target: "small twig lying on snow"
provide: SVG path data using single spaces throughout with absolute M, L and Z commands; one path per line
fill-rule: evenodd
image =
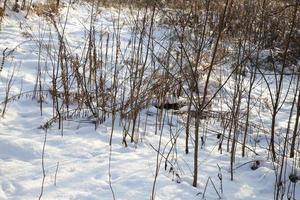
M 58 161 L 57 164 L 55 173 L 54 182 L 54 186 L 56 186 L 57 175 L 58 171 L 59 163 Z

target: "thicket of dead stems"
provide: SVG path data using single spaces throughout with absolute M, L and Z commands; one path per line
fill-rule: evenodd
M 42 115 L 45 91 L 49 91 L 53 104 L 53 118 L 42 127 L 47 129 L 56 121 L 63 134 L 63 123 L 65 119 L 86 118 L 97 127 L 109 118 L 113 121 L 109 144 L 111 152 L 114 128 L 117 123 L 123 128 L 122 142 L 126 148 L 130 142 L 136 144 L 143 139 L 143 128 L 146 133 L 148 113 L 142 127 L 142 112 L 153 106 L 158 108 L 155 114 L 155 133 L 161 138 L 166 128 L 166 118 L 175 120 L 174 116 L 184 118 L 184 125 L 180 131 L 175 133 L 170 123 L 168 128 L 172 134 L 168 148 L 159 142 L 157 153 L 157 163 L 151 199 L 155 200 L 155 187 L 162 160 L 165 159 L 165 169 L 170 165 L 177 178 L 181 178 L 173 156 L 169 156 L 175 152 L 177 137 L 185 137 L 185 147 L 182 151 L 193 154 L 193 186 L 197 187 L 199 168 L 199 147 L 205 146 L 207 135 L 204 131 L 212 121 L 220 126 L 221 130 L 214 130 L 219 143 L 218 149 L 221 154 L 224 150 L 230 153 L 230 165 L 231 179 L 234 180 L 235 160 L 238 153 L 242 156 L 257 155 L 255 151 L 259 141 L 258 136 L 265 135 L 267 142 L 266 151 L 274 163 L 276 178 L 274 186 L 274 200 L 294 197 L 295 193 L 292 188 L 300 178 L 295 169 L 299 167 L 299 133 L 300 99 L 299 81 L 300 77 L 299 60 L 300 51 L 299 46 L 299 0 L 285 1 L 258 0 L 250 1 L 217 0 L 163 1 L 127 1 L 123 0 L 109 1 L 89 0 L 91 7 L 89 24 L 85 27 L 86 35 L 81 54 L 74 54 L 65 34 L 65 30 L 69 16 L 71 1 L 64 5 L 68 10 L 64 20 L 60 18 L 60 1 L 32 6 L 30 1 L 24 1 L 23 7 L 47 18 L 47 22 L 55 31 L 49 37 L 48 44 L 39 40 L 39 52 L 47 57 L 47 69 L 42 70 L 42 64 L 38 63 L 36 84 L 33 97 L 38 99 Z M 118 10 L 113 22 L 113 32 L 95 29 L 97 16 L 101 11 L 101 6 L 113 6 Z M 126 21 L 130 27 L 130 40 L 124 41 L 121 37 L 124 21 L 121 16 L 123 7 L 128 8 L 131 21 Z M 291 103 L 288 122 L 285 127 L 278 127 L 278 117 L 284 105 Z M 260 120 L 261 114 L 266 111 L 270 112 L 271 126 L 266 128 Z M 51 76 L 51 87 L 47 90 L 42 80 L 44 70 Z M 9 98 L 9 89 L 11 85 L 9 80 L 7 87 L 7 93 L 2 114 L 4 115 Z M 253 160 L 252 169 L 259 167 L 261 161 Z M 156 36 L 159 31 L 164 32 L 163 37 Z M 0 11 L 5 12 L 7 0 Z M 110 184 L 113 196 L 115 198 L 109 175 Z M 292 164 L 292 169 L 288 168 L 287 162 Z M 185 111 L 180 111 L 181 107 L 186 107 Z M 163 153 L 170 149 L 166 157 Z M 257 93 L 260 87 L 263 94 Z

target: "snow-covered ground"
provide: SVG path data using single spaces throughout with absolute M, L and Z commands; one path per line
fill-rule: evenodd
M 109 184 L 109 159 L 110 151 L 109 142 L 112 126 L 110 118 L 96 128 L 93 124 L 83 120 L 65 120 L 63 134 L 56 124 L 46 131 L 39 127 L 52 118 L 52 101 L 49 95 L 44 101 L 42 117 L 39 104 L 30 91 L 18 97 L 19 93 L 33 90 L 36 80 L 37 67 L 39 61 L 45 72 L 43 54 L 40 62 L 38 53 L 39 41 L 48 39 L 50 34 L 47 22 L 36 15 L 31 15 L 25 20 L 23 14 L 10 12 L 9 16 L 3 19 L 0 34 L 0 52 L 14 50 L 7 59 L 0 75 L 0 102 L 4 101 L 8 78 L 15 66 L 16 70 L 10 96 L 17 95 L 15 99 L 10 101 L 4 118 L 0 118 L 0 199 L 25 200 L 39 199 L 43 177 L 42 159 L 43 147 L 45 140 L 44 157 L 45 180 L 42 199 L 87 199 L 113 199 Z M 159 134 L 162 134 L 162 146 L 160 150 L 163 157 L 159 156 L 161 163 L 155 191 L 157 200 L 183 200 L 202 199 L 202 195 L 207 199 L 219 199 L 218 195 L 214 189 L 213 182 L 222 199 L 234 200 L 245 199 L 269 200 L 273 198 L 275 178 L 273 164 L 267 157 L 265 149 L 257 147 L 256 152 L 261 156 L 255 156 L 250 153 L 248 157 L 244 158 L 237 154 L 235 163 L 234 180 L 230 181 L 230 154 L 224 151 L 222 155 L 218 150 L 218 140 L 215 132 L 209 130 L 222 131 L 217 121 L 213 120 L 205 125 L 206 129 L 201 132 L 207 139 L 199 153 L 199 184 L 197 188 L 192 187 L 193 165 L 193 151 L 186 155 L 184 151 L 184 132 L 181 117 L 174 115 L 169 110 L 166 115 L 164 128 L 155 136 L 155 118 L 156 108 L 152 107 L 143 111 L 141 118 L 139 142 L 125 148 L 122 142 L 123 131 L 118 119 L 115 125 L 111 156 L 111 176 L 112 186 L 116 199 L 125 200 L 141 200 L 150 198 L 156 170 Z M 68 42 L 75 52 L 81 53 L 86 23 L 89 19 L 90 7 L 86 5 L 74 4 L 70 9 L 66 31 Z M 112 19 L 117 10 L 103 9 L 95 27 L 104 27 L 109 32 L 113 30 Z M 165 164 L 165 158 L 169 152 L 172 135 L 179 134 L 175 149 L 170 154 L 171 163 Z M 130 36 L 125 22 L 128 16 L 125 9 L 122 13 L 124 21 L 122 40 L 127 40 Z M 257 170 L 251 170 L 252 160 L 258 160 L 262 163 Z M 45 91 L 50 81 L 45 73 Z M 299 183 L 296 187 L 296 197 L 300 196 Z M 205 195 L 203 195 L 207 181 L 210 176 L 212 181 L 208 183 Z M 66 13 L 68 8 L 64 7 L 62 13 Z M 147 115 L 147 130 L 144 127 Z M 267 119 L 271 115 L 261 114 Z M 280 122 L 288 119 L 285 115 Z M 219 179 L 222 174 L 222 185 Z
M 94 126 L 90 124 L 70 121 L 64 124 L 64 136 L 62 137 L 56 126 L 48 130 L 45 151 L 45 160 L 46 178 L 43 199 L 112 199 L 108 181 L 108 165 L 109 147 L 108 143 L 111 126 L 110 122 L 104 123 L 95 131 Z M 41 161 L 42 149 L 45 135 L 45 131 L 38 128 L 41 123 L 48 118 L 46 113 L 42 118 L 40 114 L 38 104 L 30 99 L 16 101 L 10 105 L 8 114 L 1 122 L 0 128 L 1 158 L 0 162 L 1 188 L 0 199 L 37 199 L 40 193 L 42 180 L 42 170 Z M 220 155 L 216 147 L 218 139 L 210 141 L 200 152 L 199 171 L 200 177 L 198 188 L 192 187 L 192 155 L 186 156 L 182 150 L 178 151 L 177 160 L 180 171 L 176 172 L 180 177 L 180 181 L 173 173 L 169 173 L 170 167 L 165 171 L 163 160 L 156 188 L 156 199 L 201 199 L 204 188 L 209 175 L 219 189 L 218 168 L 217 163 L 222 169 L 224 199 L 272 199 L 274 176 L 270 163 L 266 162 L 258 170 L 252 171 L 249 164 L 239 167 L 235 172 L 235 181 L 230 181 L 229 167 L 228 163 L 229 155 L 225 154 Z M 126 148 L 121 143 L 122 132 L 118 127 L 114 133 L 112 152 L 112 161 L 111 165 L 112 185 L 117 199 L 149 199 L 155 174 L 156 152 L 150 145 L 157 147 L 158 135 L 154 135 L 154 130 L 149 127 L 142 141 L 136 145 L 132 145 Z M 207 199 L 219 199 L 210 184 L 207 190 Z M 164 130 L 164 144 L 168 143 L 169 133 Z M 242 164 L 248 160 L 237 158 L 236 167 Z M 177 149 L 183 149 L 184 142 L 180 140 Z M 51 112 L 51 108 L 45 110 Z

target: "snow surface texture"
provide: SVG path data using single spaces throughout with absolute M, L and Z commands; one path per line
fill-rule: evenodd
M 111 127 L 111 120 L 109 119 L 96 129 L 93 124 L 75 120 L 64 122 L 63 138 L 56 125 L 47 130 L 47 137 L 44 162 L 46 175 L 42 199 L 84 199 L 88 200 L 97 199 L 113 199 L 108 183 L 109 139 Z M 175 172 L 170 169 L 170 165 L 164 170 L 165 164 L 163 158 L 156 187 L 156 200 L 184 200 L 201 199 L 208 177 L 212 179 L 218 191 L 220 186 L 218 165 L 222 168 L 223 190 L 222 199 L 234 200 L 245 199 L 268 200 L 273 199 L 273 192 L 275 179 L 273 167 L 266 157 L 256 158 L 262 160 L 261 166 L 256 171 L 250 170 L 250 164 L 242 165 L 253 158 L 242 158 L 237 155 L 234 181 L 230 181 L 229 164 L 229 153 L 220 154 L 217 149 L 218 140 L 214 137 L 208 137 L 205 146 L 199 151 L 199 187 L 195 188 L 191 186 L 192 180 L 193 154 L 185 155 L 184 151 L 184 140 L 182 135 L 177 142 L 177 166 Z M 0 120 L 0 199 L 25 200 L 38 199 L 41 191 L 41 185 L 43 177 L 41 160 L 45 131 L 38 127 L 52 117 L 52 106 L 51 99 L 46 99 L 43 105 L 43 115 L 40 116 L 39 103 L 30 96 L 24 95 L 19 99 L 10 102 L 5 117 Z M 111 169 L 112 179 L 112 186 L 117 199 L 128 200 L 134 199 L 138 200 L 149 199 L 154 178 L 159 135 L 154 135 L 155 127 L 148 126 L 146 132 L 142 127 L 139 132 L 141 141 L 126 148 L 122 143 L 122 128 L 116 123 L 113 140 Z M 39 33 L 40 27 L 46 26 L 39 17 L 34 15 L 25 20 L 21 13 L 11 13 L 10 17 L 5 17 L 2 23 L 2 29 L 0 33 L 0 49 L 1 53 L 6 47 L 10 49 L 16 48 L 0 74 L 0 100 L 4 99 L 8 74 L 11 74 L 13 66 L 16 65 L 16 75 L 11 94 L 18 94 L 22 87 L 22 91 L 30 91 L 34 88 L 38 59 L 38 43 L 31 38 L 42 39 L 48 37 L 49 32 Z M 79 42 L 84 34 L 84 22 L 89 16 L 89 9 L 87 5 L 74 5 L 70 10 L 70 14 L 66 29 L 66 34 L 73 47 L 81 48 Z M 168 143 L 170 139 L 169 127 L 175 132 L 180 128 L 181 119 L 175 117 L 170 126 L 168 124 L 163 131 L 162 146 Z M 98 26 L 105 26 L 108 32 L 113 29 L 111 22 L 114 11 L 105 9 L 102 13 L 102 21 L 98 21 Z M 141 117 L 142 125 L 148 115 L 148 124 L 155 124 L 155 116 L 148 114 L 155 113 L 157 109 L 153 107 L 144 111 Z M 207 199 L 220 199 L 209 182 L 205 197 Z M 298 184 L 296 189 L 298 198 L 300 195 L 300 189 Z M 165 120 L 169 123 L 171 119 L 167 116 Z M 31 37 L 26 36 L 27 31 L 31 33 Z M 265 152 L 258 148 L 257 152 Z M 66 7 L 61 12 L 66 13 Z M 125 40 L 128 35 L 124 34 Z

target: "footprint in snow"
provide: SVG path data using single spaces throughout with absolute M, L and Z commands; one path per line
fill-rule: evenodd
M 3 189 L 4 193 L 8 193 L 9 194 L 14 193 L 16 189 L 12 183 L 8 181 L 4 181 L 2 184 L 2 191 Z

